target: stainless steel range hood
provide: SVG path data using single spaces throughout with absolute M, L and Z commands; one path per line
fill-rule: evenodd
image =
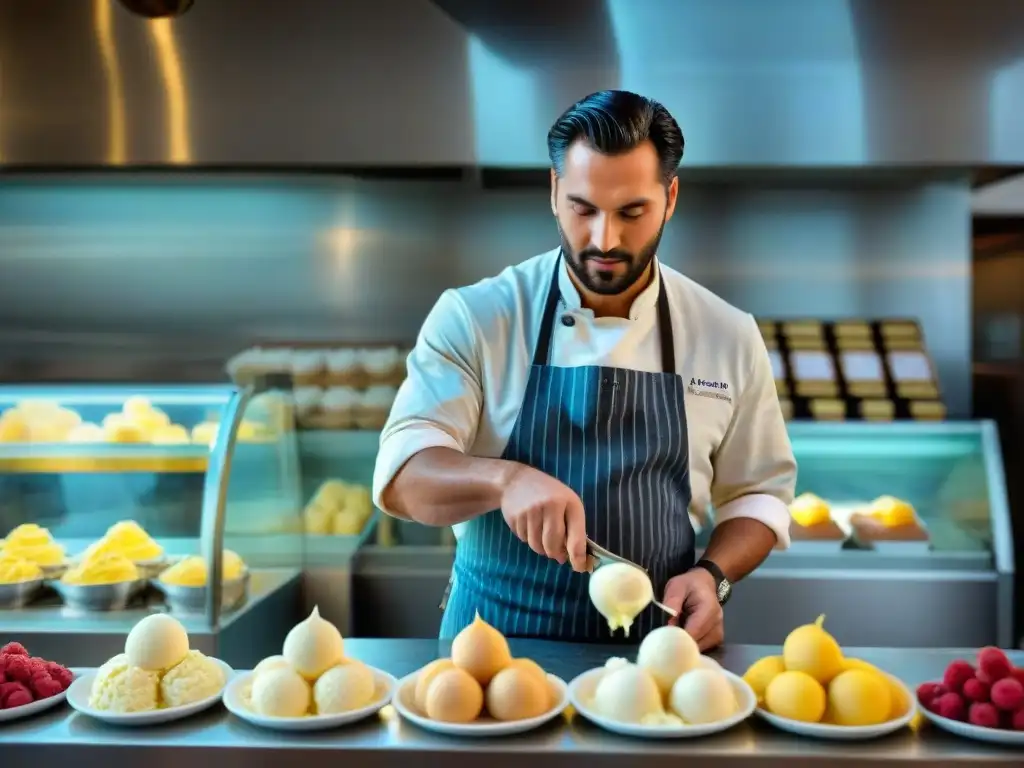
M 947 167 L 1024 164 L 1024 3 L 1014 0 L 672 0 L 380 0 L 368 4 L 327 0 L 197 0 L 187 15 L 154 22 L 132 15 L 116 0 L 5 0 L 0 6 L 0 161 L 8 167 L 125 166 L 461 166 L 538 167 L 546 165 L 544 137 L 552 120 L 571 102 L 594 89 L 622 87 L 660 98 L 677 115 L 687 136 L 686 166 L 693 168 Z

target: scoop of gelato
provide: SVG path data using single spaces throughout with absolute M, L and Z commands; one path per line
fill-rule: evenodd
M 129 665 L 127 655 L 119 654 L 100 667 L 92 684 L 89 699 L 89 706 L 97 710 L 124 713 L 132 713 L 152 711 L 158 708 L 160 679 L 160 673 Z
M 188 705 L 215 695 L 221 691 L 226 681 L 223 669 L 214 661 L 195 649 L 188 652 L 184 659 L 166 672 L 160 682 L 160 691 L 163 704 L 167 707 L 175 707 Z

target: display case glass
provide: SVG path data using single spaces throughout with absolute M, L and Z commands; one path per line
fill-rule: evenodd
M 952 557 L 979 554 L 990 569 L 1013 571 L 1013 557 L 1005 481 L 995 424 L 980 421 L 928 423 L 790 423 L 789 432 L 798 467 L 797 495 L 812 494 L 828 503 L 832 516 L 845 534 L 843 549 L 911 556 Z M 924 535 L 918 540 L 887 540 L 884 533 L 862 538 L 857 535 L 857 516 L 872 515 L 880 500 L 882 505 L 903 502 L 908 505 Z M 884 523 L 888 513 L 884 511 L 873 516 Z M 797 541 L 793 551 L 801 550 Z
M 214 630 L 284 579 L 295 578 L 303 565 L 296 435 L 290 391 L 218 386 L 128 387 L 0 387 L 0 626 L 38 632 L 58 624 L 65 630 L 124 630 L 148 612 L 169 610 L 180 615 L 190 632 Z M 207 590 L 210 574 L 223 574 L 222 589 Z

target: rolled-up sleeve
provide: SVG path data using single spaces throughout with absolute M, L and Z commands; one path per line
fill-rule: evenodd
M 776 389 L 770 359 L 755 320 L 748 316 L 750 337 L 746 348 L 751 350 L 751 372 L 745 386 L 738 396 L 731 423 L 722 442 L 712 458 L 713 476 L 711 487 L 711 500 L 714 507 L 716 524 L 732 518 L 752 518 L 764 523 L 777 535 L 777 550 L 789 547 L 790 505 L 793 499 L 796 480 L 796 465 Z
M 407 377 L 399 389 L 388 420 L 382 432 L 373 481 L 373 497 L 377 507 L 389 514 L 397 515 L 396 511 L 387 509 L 383 502 L 384 491 L 405 464 L 417 453 L 430 447 L 447 447 L 466 453 L 474 442 L 482 408 L 481 364 L 478 328 L 458 292 L 450 289 L 440 297 L 425 321 L 414 348 L 407 361 Z

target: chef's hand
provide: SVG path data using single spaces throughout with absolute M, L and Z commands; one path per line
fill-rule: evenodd
M 582 502 L 574 491 L 553 477 L 523 464 L 512 476 L 502 495 L 501 508 L 505 521 L 518 538 L 529 545 L 533 551 L 564 564 L 568 558 L 574 570 L 581 573 L 587 571 L 585 516 Z
M 702 652 L 716 647 L 724 641 L 724 618 L 722 608 L 718 601 L 716 584 L 713 576 L 703 568 L 696 568 L 668 580 L 662 602 L 667 606 L 679 611 L 679 619 L 671 618 L 669 624 L 677 625 L 681 622 L 683 627 L 698 644 Z

